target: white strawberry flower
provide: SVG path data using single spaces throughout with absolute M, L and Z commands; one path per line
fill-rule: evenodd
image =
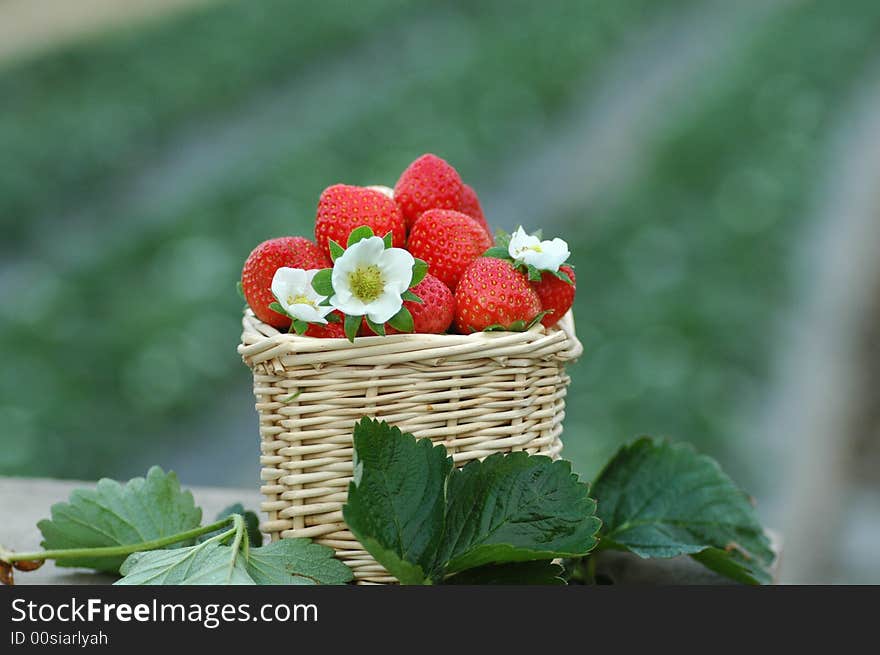
M 308 323 L 314 323 L 327 324 L 326 315 L 333 311 L 333 307 L 320 304 L 327 298 L 315 292 L 312 286 L 312 280 L 319 271 L 282 267 L 276 271 L 271 284 L 271 291 L 283 309 L 291 318 Z
M 351 245 L 335 259 L 331 277 L 334 294 L 330 298 L 330 305 L 348 316 L 365 316 L 375 324 L 385 324 L 403 308 L 403 295 L 410 288 L 415 260 L 409 252 L 401 248 L 387 247 L 384 240 L 377 236 L 371 236 Z
M 569 258 L 570 254 L 567 242 L 557 237 L 551 240 L 542 240 L 537 237 L 527 234 L 520 225 L 509 240 L 508 251 L 517 264 L 522 264 L 533 267 L 542 271 L 558 272 L 560 267 Z

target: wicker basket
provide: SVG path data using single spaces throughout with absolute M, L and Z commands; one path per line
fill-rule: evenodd
M 239 354 L 252 370 L 262 446 L 263 511 L 269 515 L 260 528 L 273 539 L 307 537 L 334 548 L 361 584 L 396 582 L 359 544 L 345 526 L 341 513 L 352 471 L 352 432 L 354 423 L 365 415 L 383 419 L 420 438 L 427 437 L 446 446 L 457 465 L 498 452 L 522 451 L 559 456 L 566 390 L 569 380 L 564 365 L 579 356 L 583 349 L 576 337 L 571 312 L 549 331 L 539 325 L 524 333 L 502 332 L 461 335 L 403 335 L 358 338 L 354 344 L 344 339 L 315 339 L 282 333 L 263 323 L 246 310 Z

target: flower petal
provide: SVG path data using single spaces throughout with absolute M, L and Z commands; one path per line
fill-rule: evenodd
M 305 284 L 306 276 L 305 270 L 286 267 L 279 267 L 275 273 L 271 285 L 271 291 L 283 306 L 283 298 L 289 295 L 300 295 Z
M 391 290 L 400 295 L 408 289 L 412 278 L 412 270 L 415 263 L 414 257 L 406 250 L 399 248 L 391 248 L 383 251 L 378 265 L 383 277 L 386 290 Z
M 361 316 L 365 314 L 367 310 L 366 304 L 349 292 L 346 297 L 339 296 L 341 294 L 336 294 L 330 298 L 331 308 L 337 309 L 347 315 L 352 316 Z
M 403 301 L 400 295 L 391 291 L 387 291 L 378 298 L 367 306 L 366 316 L 372 321 L 379 324 L 384 324 L 400 311 L 403 305 Z
M 319 309 L 307 304 L 298 303 L 286 308 L 291 316 L 300 320 L 310 323 L 317 323 L 326 324 L 327 322 L 322 313 L 323 308 Z

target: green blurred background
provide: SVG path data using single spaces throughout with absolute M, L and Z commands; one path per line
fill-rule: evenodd
M 140 475 L 151 462 L 176 469 L 187 483 L 239 486 L 258 484 L 258 436 L 248 373 L 236 352 L 242 303 L 234 288 L 243 261 L 255 243 L 280 234 L 310 234 L 319 192 L 333 182 L 392 185 L 406 164 L 424 151 L 443 155 L 478 190 L 490 223 L 509 230 L 520 224 L 568 239 L 578 271 L 577 326 L 587 352 L 573 370 L 564 452 L 588 479 L 623 440 L 646 433 L 686 440 L 713 456 L 758 499 L 767 522 L 784 530 L 792 580 L 880 582 L 875 549 L 880 512 L 877 478 L 877 396 L 857 402 L 813 357 L 826 343 L 834 363 L 852 357 L 843 376 L 858 389 L 875 384 L 877 353 L 860 340 L 876 323 L 880 281 L 865 235 L 875 235 L 880 202 L 870 191 L 880 176 L 880 127 L 871 119 L 880 72 L 880 4 L 876 0 L 806 1 L 597 0 L 412 2 L 166 1 L 144 18 L 132 0 L 105 26 L 99 0 L 72 0 L 39 16 L 40 0 L 23 13 L 21 0 L 0 0 L 0 35 L 43 30 L 0 56 L 0 475 L 88 478 Z M 846 415 L 826 424 L 809 414 L 824 402 L 846 406 Z M 79 34 L 53 32 L 67 11 L 85 25 Z M 849 278 L 834 280 L 834 256 L 856 269 Z M 821 487 L 824 502 L 807 501 Z

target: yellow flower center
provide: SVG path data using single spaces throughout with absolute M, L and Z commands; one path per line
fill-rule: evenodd
M 381 272 L 376 265 L 365 266 L 359 267 L 349 275 L 349 283 L 353 294 L 363 302 L 368 303 L 377 299 L 382 293 L 384 289 L 384 282 L 382 278 Z
M 289 306 L 299 304 L 303 304 L 308 305 L 312 307 L 317 307 L 314 301 L 305 295 L 297 295 L 299 296 L 287 295 L 287 302 Z

